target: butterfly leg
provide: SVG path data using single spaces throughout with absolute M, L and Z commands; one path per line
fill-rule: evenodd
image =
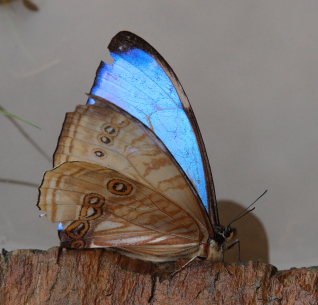
M 236 245 L 238 246 L 238 258 L 240 262 L 241 260 L 240 252 L 241 254 L 240 247 L 240 242 L 237 238 L 236 240 L 231 243 L 231 244 L 227 246 L 225 250 L 229 250 L 230 249 Z
M 56 264 L 59 265 L 60 260 L 60 256 L 61 257 L 64 250 L 65 249 L 67 248 L 60 246 L 59 245 L 57 254 L 56 259 Z
M 171 274 L 171 278 L 176 274 L 182 270 L 197 258 L 197 256 L 194 256 L 178 269 Z
M 228 250 L 235 246 L 236 245 L 238 245 L 238 255 L 239 261 L 241 261 L 240 254 L 240 241 L 237 239 L 230 244 L 224 249 L 223 248 L 222 255 L 222 262 L 225 263 L 224 258 L 224 251 Z M 228 269 L 224 263 L 224 266 L 229 275 L 233 275 L 232 274 Z

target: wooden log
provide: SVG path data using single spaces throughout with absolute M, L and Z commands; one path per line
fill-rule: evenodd
M 52 248 L 47 251 L 33 250 L 18 250 L 10 252 L 3 251 L 0 257 L 0 305 L 107 305 L 141 305 L 145 304 L 162 305 L 171 304 L 175 305 L 216 304 L 238 305 L 259 304 L 318 305 L 318 267 L 293 269 L 284 271 L 279 271 L 272 265 L 250 261 L 246 263 L 224 265 L 223 263 L 195 262 L 178 273 L 172 278 L 165 272 L 166 268 L 176 268 L 170 264 L 164 264 L 159 266 L 127 258 L 115 252 L 106 251 L 102 249 L 82 250 L 63 250 L 58 256 L 59 248 Z

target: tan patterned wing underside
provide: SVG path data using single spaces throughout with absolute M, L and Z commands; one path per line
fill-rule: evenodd
M 113 169 L 142 184 L 165 196 L 194 217 L 198 223 L 202 232 L 206 235 L 213 236 L 213 231 L 207 214 L 201 203 L 198 195 L 180 167 L 163 144 L 151 131 L 139 121 L 118 107 L 103 99 L 95 97 L 96 105 L 84 106 L 77 106 L 76 111 L 72 113 L 67 113 L 54 158 L 54 166 L 70 161 L 83 161 L 98 164 L 104 167 Z
M 67 162 L 46 173 L 40 188 L 39 208 L 47 212 L 48 218 L 54 222 L 62 222 L 65 228 L 60 233 L 62 245 L 73 248 L 96 247 L 113 247 L 123 250 L 132 256 L 153 261 L 165 261 L 172 260 L 182 257 L 191 257 L 195 256 L 202 241 L 208 240 L 196 220 L 176 204 L 161 194 L 144 185 L 117 172 L 99 165 L 85 162 Z

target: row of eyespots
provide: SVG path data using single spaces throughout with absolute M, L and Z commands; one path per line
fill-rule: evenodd
M 83 239 L 89 230 L 90 229 L 90 225 L 89 221 L 97 218 L 101 216 L 103 212 L 101 207 L 105 204 L 105 199 L 102 195 L 95 193 L 90 193 L 85 195 L 80 213 L 79 219 L 73 222 L 65 229 L 65 233 L 67 234 L 69 238 L 74 239 L 69 247 L 74 248 L 83 248 L 87 245 Z
M 109 124 L 104 124 L 101 128 L 102 134 L 98 135 L 98 140 L 104 144 L 108 145 L 112 145 L 113 143 L 114 138 L 119 134 L 120 128 L 127 126 L 129 124 L 129 120 L 120 115 L 115 115 L 112 119 L 111 123 Z M 94 151 L 94 154 L 99 158 L 103 158 L 106 154 L 103 150 L 99 149 Z
M 90 193 L 85 195 L 80 213 L 79 219 L 71 223 L 64 231 L 70 239 L 73 239 L 69 247 L 78 249 L 87 247 L 88 245 L 86 244 L 85 237 L 90 228 L 90 221 L 95 219 L 101 216 L 103 212 L 102 208 L 105 203 L 105 197 L 99 194 L 95 193 Z M 133 186 L 125 180 L 116 178 L 117 179 L 111 179 L 107 184 L 107 189 L 113 194 L 123 196 L 131 194 L 133 190 Z

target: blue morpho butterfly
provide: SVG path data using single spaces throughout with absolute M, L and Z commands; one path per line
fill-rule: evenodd
M 53 222 L 59 222 L 59 235 L 62 247 L 77 248 L 111 247 L 132 257 L 155 262 L 173 261 L 182 258 L 188 258 L 189 262 L 198 257 L 203 259 L 219 260 L 236 232 L 230 226 L 224 227 L 219 224 L 218 212 L 212 177 L 207 155 L 197 122 L 187 97 L 175 73 L 159 53 L 143 39 L 132 33 L 124 31 L 117 34 L 109 44 L 110 53 L 114 60 L 112 64 L 101 62 L 86 106 L 78 106 L 74 112 L 67 113 L 54 157 L 54 168 L 45 173 L 41 187 L 38 205 L 40 209 L 46 211 L 48 218 Z

